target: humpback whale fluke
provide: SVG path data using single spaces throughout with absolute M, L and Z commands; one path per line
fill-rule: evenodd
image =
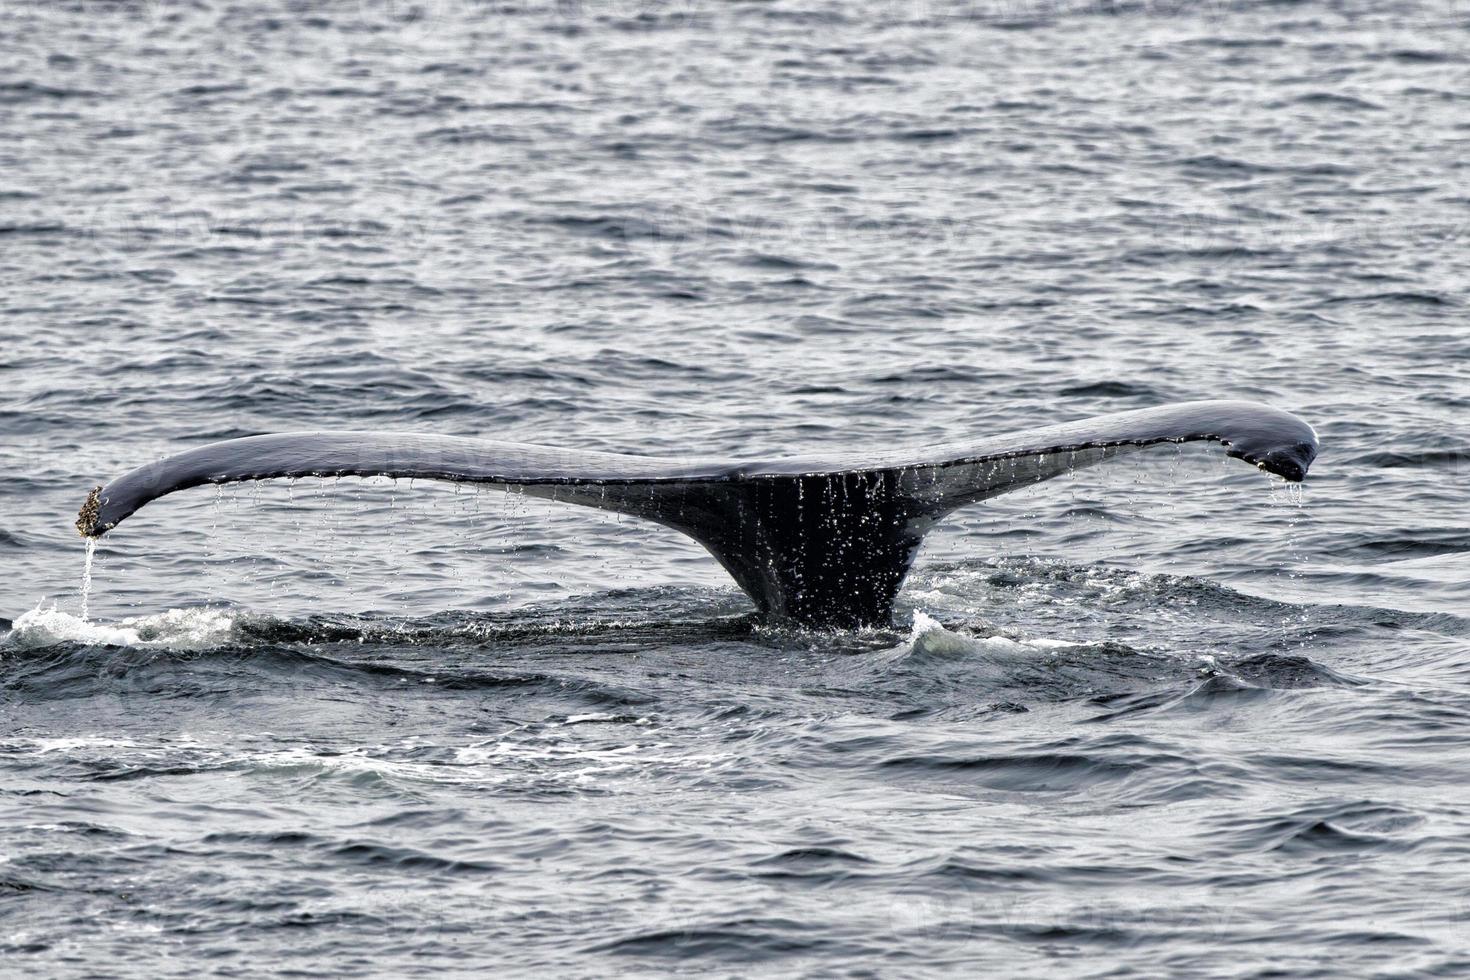
M 1292 481 L 1302 481 L 1318 449 L 1311 426 L 1289 413 L 1249 402 L 1201 401 L 1113 414 L 960 443 L 865 455 L 803 456 L 768 462 L 669 459 L 442 436 L 349 431 L 299 432 L 238 438 L 202 446 L 136 469 L 90 492 L 76 523 L 83 536 L 100 537 L 154 498 L 198 485 L 285 477 L 371 475 L 472 482 L 634 515 L 677 529 L 703 544 L 767 616 L 811 626 L 845 628 L 889 623 L 893 601 L 925 533 L 942 517 L 960 507 L 1155 444 L 1203 441 L 1221 444 L 1228 454 Z

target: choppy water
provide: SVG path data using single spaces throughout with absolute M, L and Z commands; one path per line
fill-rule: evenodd
M 1458 975 L 1470 968 L 1470 528 L 1467 524 L 1470 16 L 1459 3 L 1054 3 L 558 2 L 88 3 L 10 5 L 0 32 L 0 709 L 0 954 L 15 974 L 166 976 L 294 971 L 393 976 L 453 973 L 889 975 Z M 892 631 L 834 636 L 753 627 L 746 601 L 696 545 L 658 527 L 451 487 L 352 481 L 197 490 L 156 502 L 99 545 L 87 622 L 73 517 L 88 487 L 137 463 L 212 438 L 319 426 L 383 427 L 642 452 L 753 455 L 937 441 L 1193 397 L 1254 397 L 1301 413 L 1324 444 L 1301 503 L 1250 467 L 1191 452 L 1113 465 L 963 512 L 929 538 Z

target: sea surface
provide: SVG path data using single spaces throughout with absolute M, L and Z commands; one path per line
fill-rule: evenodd
M 563 0 L 11 2 L 0 22 L 0 973 L 7 977 L 436 976 L 1464 976 L 1470 968 L 1470 11 L 1461 1 Z M 439 433 L 651 454 L 756 458 L 955 441 L 1112 411 L 1215 396 L 1267 401 L 1315 424 L 1323 449 L 1302 492 L 1216 452 L 1159 449 L 962 510 L 929 536 L 889 629 L 829 634 L 768 625 L 698 544 L 637 520 L 441 483 L 357 479 L 278 481 L 186 491 L 153 503 L 99 543 L 84 596 L 84 547 L 71 524 L 89 488 L 141 463 L 208 441 L 263 432 L 332 427 Z

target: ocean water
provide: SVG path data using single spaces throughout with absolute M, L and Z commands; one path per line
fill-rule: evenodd
M 661 0 L 82 2 L 9 4 L 0 32 L 0 973 L 53 977 L 549 975 L 1002 976 L 1459 976 L 1470 970 L 1470 435 L 1470 164 L 1470 12 L 1454 0 L 1246 2 Z M 161 455 L 229 436 L 327 426 L 430 432 L 674 456 L 892 449 L 1205 396 L 1264 400 L 1313 422 L 1323 448 L 1302 493 L 1218 453 L 1164 449 L 962 510 L 928 537 L 890 630 L 822 634 L 754 623 L 749 603 L 699 546 L 665 529 L 590 511 L 424 481 L 307 480 L 197 489 L 156 501 L 98 544 L 84 615 L 84 548 L 71 523 L 90 487 Z

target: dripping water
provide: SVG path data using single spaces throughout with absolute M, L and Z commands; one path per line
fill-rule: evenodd
M 97 540 L 95 537 L 88 536 L 85 540 L 85 552 L 84 567 L 81 586 L 81 617 L 84 622 L 89 620 L 90 595 L 92 588 L 92 572 Z

